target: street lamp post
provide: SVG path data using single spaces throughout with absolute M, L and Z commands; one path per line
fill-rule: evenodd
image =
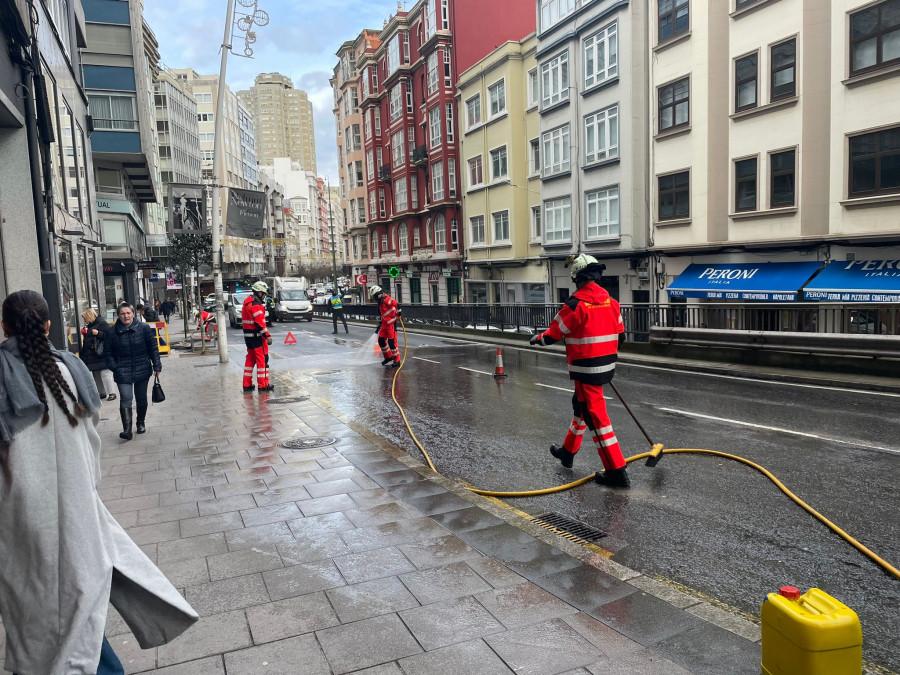
M 251 46 L 256 40 L 255 34 L 251 29 L 254 24 L 262 26 L 268 24 L 268 15 L 262 10 L 257 9 L 257 0 L 239 0 L 240 4 L 249 9 L 248 13 L 242 12 L 240 20 L 235 24 L 234 17 L 234 0 L 228 0 L 223 40 L 221 47 L 221 59 L 217 93 L 214 133 L 214 151 L 212 177 L 212 263 L 216 297 L 215 312 L 218 338 L 217 343 L 220 363 L 224 364 L 228 362 L 226 323 L 223 294 L 221 237 L 220 230 L 222 225 L 221 198 L 221 191 L 224 186 L 220 184 L 219 168 L 223 157 L 224 141 L 224 121 L 227 57 L 232 48 L 232 40 L 236 27 L 238 32 L 243 33 L 245 42 L 244 56 L 251 57 L 253 53 Z

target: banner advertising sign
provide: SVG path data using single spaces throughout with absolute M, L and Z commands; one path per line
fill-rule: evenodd
M 166 284 L 166 290 L 181 290 L 183 287 L 181 282 L 179 278 L 174 269 L 166 268 L 165 272 Z
M 204 185 L 170 183 L 168 187 L 168 234 L 201 233 L 207 229 L 207 219 L 205 189 Z
M 229 193 L 226 225 L 225 236 L 259 240 L 264 237 L 265 193 L 234 188 L 228 188 Z

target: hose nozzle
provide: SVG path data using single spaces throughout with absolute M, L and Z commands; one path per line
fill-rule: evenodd
M 664 445 L 662 444 L 654 444 L 651 449 L 646 461 L 645 466 L 650 467 L 655 467 L 660 460 L 663 453 Z

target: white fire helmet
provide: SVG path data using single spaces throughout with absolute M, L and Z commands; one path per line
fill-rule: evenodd
M 577 281 L 578 274 L 589 265 L 598 263 L 598 260 L 592 256 L 582 253 L 581 254 L 573 255 L 568 257 L 565 262 L 565 267 L 570 268 L 570 275 L 573 281 Z
M 251 289 L 255 292 L 259 292 L 268 293 L 268 285 L 262 281 L 258 281 L 251 285 Z
M 370 288 L 368 293 L 370 298 L 370 299 L 374 299 L 376 295 L 383 292 L 383 290 L 380 286 L 376 285 Z

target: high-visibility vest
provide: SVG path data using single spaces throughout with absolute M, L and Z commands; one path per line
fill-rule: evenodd
M 565 338 L 570 378 L 589 384 L 601 385 L 612 381 L 617 358 L 619 334 L 625 332 L 619 304 L 609 293 L 595 282 L 589 282 L 571 296 L 553 319 L 549 328 L 539 336 L 540 343 L 548 345 Z
M 265 319 L 265 305 L 256 297 L 252 295 L 246 298 L 242 306 L 241 314 L 243 331 L 245 342 L 248 347 L 255 348 L 261 346 L 263 340 L 269 336 Z
M 390 296 L 384 293 L 381 301 L 379 304 L 379 310 L 381 314 L 382 322 L 385 325 L 392 325 L 396 322 L 398 305 L 397 301 Z
M 330 300 L 333 309 L 338 310 L 342 310 L 343 306 L 342 300 L 340 296 L 333 296 Z

